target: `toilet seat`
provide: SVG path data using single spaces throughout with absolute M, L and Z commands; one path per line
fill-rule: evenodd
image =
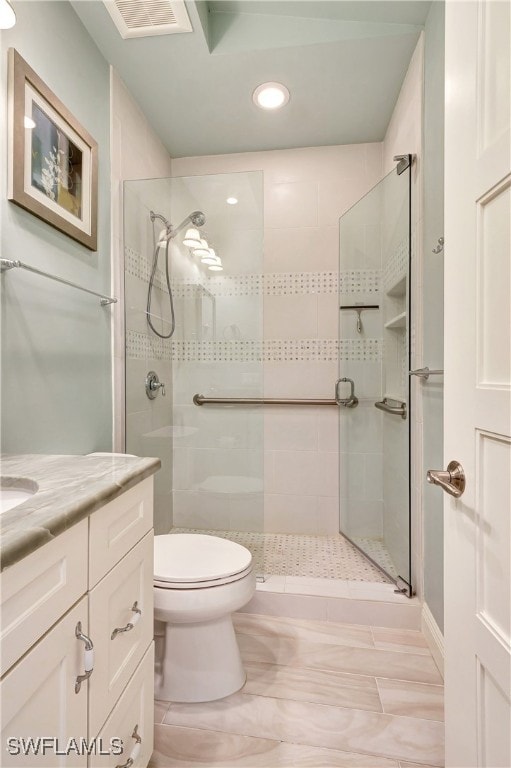
M 252 555 L 246 548 L 232 541 L 213 536 L 200 534 L 167 534 L 154 537 L 154 586 L 163 589 L 200 589 L 232 583 L 246 577 L 252 571 Z

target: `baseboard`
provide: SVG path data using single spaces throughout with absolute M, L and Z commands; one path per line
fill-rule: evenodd
M 444 676 L 444 637 L 431 612 L 427 603 L 424 603 L 422 609 L 421 628 L 432 654 L 435 662 L 443 678 Z

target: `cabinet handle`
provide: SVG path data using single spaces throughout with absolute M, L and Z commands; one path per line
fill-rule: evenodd
M 75 684 L 75 691 L 76 695 L 80 691 L 82 682 L 90 678 L 94 667 L 94 653 L 93 644 L 90 638 L 82 632 L 82 627 L 81 622 L 78 622 L 75 629 L 75 637 L 85 643 L 84 654 L 84 674 L 77 676 Z
M 131 609 L 133 615 L 130 621 L 123 627 L 114 629 L 111 635 L 111 640 L 113 640 L 118 634 L 126 632 L 131 631 L 139 620 L 143 612 L 138 608 L 138 601 L 135 601 Z
M 142 739 L 138 733 L 138 723 L 133 730 L 132 737 L 136 742 L 134 746 L 130 756 L 125 763 L 121 765 L 117 765 L 116 768 L 131 768 L 135 762 L 138 758 L 141 750 Z

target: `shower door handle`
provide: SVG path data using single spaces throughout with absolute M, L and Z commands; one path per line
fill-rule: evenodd
M 466 484 L 465 474 L 462 466 L 456 461 L 451 461 L 448 466 L 446 471 L 440 470 L 429 470 L 427 473 L 427 482 L 431 484 L 437 485 L 442 488 L 445 492 L 458 499 L 464 492 Z
M 359 401 L 354 392 L 354 382 L 352 379 L 345 377 L 337 379 L 335 386 L 335 400 L 339 406 L 341 406 L 349 408 L 353 408 L 357 406 Z M 339 394 L 339 385 L 342 383 L 350 383 L 350 396 L 347 398 L 341 398 Z

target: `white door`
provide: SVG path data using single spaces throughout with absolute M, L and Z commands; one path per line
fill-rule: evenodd
M 511 767 L 511 592 L 510 588 L 511 444 L 510 228 L 511 202 L 510 70 L 511 6 L 509 0 L 479 0 L 471 2 L 448 0 L 446 8 L 446 125 L 445 254 L 445 461 L 458 460 L 466 472 L 466 490 L 459 500 L 445 495 L 445 606 L 446 766 L 507 768 Z

